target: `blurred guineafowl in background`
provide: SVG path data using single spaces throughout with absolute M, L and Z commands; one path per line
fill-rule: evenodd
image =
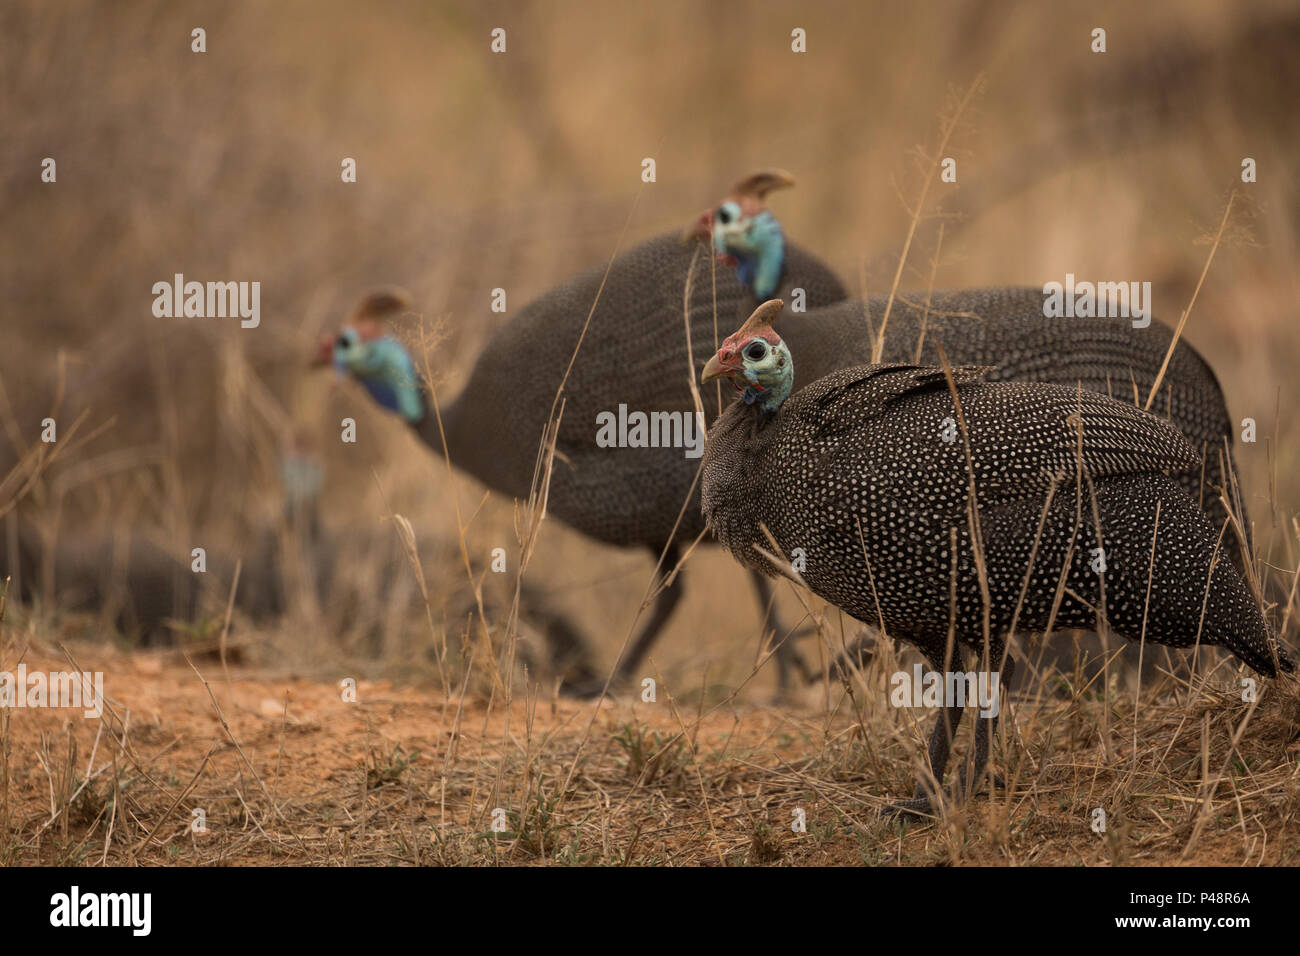
M 204 546 L 204 572 L 195 573 L 190 549 L 166 542 L 160 532 L 134 527 L 81 526 L 53 537 L 44 531 L 45 523 L 16 510 L 6 517 L 7 540 L 0 550 L 0 579 L 11 576 L 15 594 L 28 602 L 37 602 L 66 611 L 98 613 L 102 624 L 151 647 L 173 643 L 176 630 L 199 627 L 204 612 L 222 614 L 239 563 L 240 569 L 233 607 L 253 620 L 267 620 L 287 613 L 298 587 L 320 599 L 334 570 L 334 549 L 328 545 L 318 517 L 322 467 L 299 436 L 295 435 L 281 456 L 281 472 L 284 495 L 280 520 L 264 528 L 236 553 L 218 547 Z
M 763 304 L 705 365 L 702 381 L 728 377 L 741 394 L 710 429 L 702 478 L 703 508 L 715 535 L 743 565 L 771 574 L 777 569 L 763 552 L 788 560 L 796 547 L 806 555 L 802 579 L 815 593 L 857 618 L 917 646 L 937 672 L 964 671 L 964 647 L 982 653 L 981 671 L 999 673 L 1004 688 L 1015 670 L 1004 643 L 1009 632 L 1106 626 L 1125 638 L 1179 646 L 1221 645 L 1263 676 L 1295 667 L 1271 638 L 1260 610 L 1232 564 L 1215 560 L 1218 534 L 1185 488 L 1167 475 L 1196 470 L 1197 454 L 1175 427 L 1128 404 L 1076 388 L 985 380 L 986 368 L 956 368 L 952 373 L 954 397 L 944 370 L 918 365 L 871 365 L 847 368 L 813 381 L 795 393 L 792 350 L 771 325 L 783 305 L 777 300 Z M 929 743 L 930 771 L 941 789 L 950 746 L 964 710 L 948 699 Z M 998 708 L 978 722 L 970 783 L 977 784 L 984 772 Z M 896 810 L 926 814 L 934 806 L 924 779 Z
M 451 461 L 496 491 L 522 500 L 530 494 L 538 448 L 558 389 L 568 372 L 547 513 L 603 544 L 648 548 L 669 572 L 679 563 L 681 548 L 704 531 L 695 484 L 704 430 L 699 429 L 694 453 L 689 447 L 601 447 L 597 441 L 599 416 L 620 410 L 680 415 L 683 435 L 697 426 L 691 383 L 701 357 L 712 352 L 719 338 L 715 315 L 748 313 L 754 301 L 731 270 L 719 270 L 711 282 L 710 263 L 677 232 L 648 240 L 614 259 L 606 280 L 604 266 L 583 273 L 535 300 L 495 333 L 478 359 L 463 392 L 451 402 L 440 402 L 441 427 L 410 353 L 386 331 L 384 320 L 408 307 L 401 295 L 380 292 L 362 301 L 339 332 L 323 340 L 317 359 L 357 378 L 380 405 L 400 415 L 436 453 L 448 452 Z M 758 270 L 763 280 L 803 289 L 810 308 L 844 299 L 846 292 L 831 270 L 799 247 L 782 243 L 778 271 Z M 618 666 L 620 680 L 632 674 L 682 598 L 683 574 L 679 572 L 660 590 L 652 610 Z M 778 625 L 776 656 L 780 683 L 785 687 L 792 666 L 802 666 Z M 752 210 L 767 190 L 792 179 L 764 172 L 748 179 Z M 765 609 L 773 605 L 767 582 L 757 575 L 754 581 Z M 596 693 L 603 682 L 575 684 L 569 690 Z M 683 321 L 684 294 L 689 282 L 689 323 Z M 581 348 L 570 371 L 570 359 L 581 339 Z
M 757 172 L 736 183 L 729 194 L 715 206 L 705 210 L 693 226 L 684 233 L 684 239 L 699 239 L 711 244 L 720 259 L 736 268 L 736 277 L 752 294 L 756 304 L 778 295 L 785 272 L 785 236 L 779 221 L 766 205 L 766 195 L 774 190 L 794 186 L 794 176 L 783 170 L 771 169 Z M 803 274 L 795 270 L 796 277 Z
M 307 618 L 333 635 L 359 637 L 361 645 L 377 651 L 384 641 L 383 631 L 402 613 L 424 616 L 424 603 L 413 579 L 411 557 L 390 528 L 335 530 L 324 528 L 319 510 L 323 466 L 297 435 L 280 462 L 285 493 L 281 517 L 237 549 L 206 547 L 205 573 L 194 573 L 189 552 L 137 528 L 82 527 L 51 540 L 34 521 L 11 512 L 0 524 L 6 533 L 0 551 L 0 585 L 10 577 L 10 596 L 45 608 L 98 616 L 98 624 L 146 647 L 181 646 L 189 653 L 215 648 L 238 571 L 233 608 L 256 627 L 309 609 L 320 614 Z M 585 643 L 543 591 L 524 581 L 521 586 L 517 625 L 546 652 L 546 660 L 535 661 L 528 643 L 519 649 L 520 660 L 533 672 L 568 673 L 573 679 L 596 680 L 595 673 L 587 669 Z M 450 541 L 420 545 L 421 568 L 452 564 Z M 451 619 L 464 618 L 468 607 L 451 603 Z M 482 599 L 496 610 L 503 598 L 489 592 Z

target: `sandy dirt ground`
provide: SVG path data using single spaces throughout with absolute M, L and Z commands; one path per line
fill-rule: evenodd
M 154 654 L 81 646 L 67 650 L 80 670 L 104 672 L 107 703 L 99 720 L 68 709 L 13 708 L 4 716 L 6 859 L 7 863 L 228 865 L 645 864 L 1223 864 L 1296 863 L 1300 858 L 1300 754 L 1290 710 L 1268 693 L 1250 715 L 1203 688 L 1199 705 L 1147 706 L 1139 729 L 1112 699 L 1109 729 L 1098 699 L 1018 701 L 1000 767 L 1010 787 L 980 796 L 937 821 L 904 826 L 880 812 L 889 797 L 906 793 L 929 719 L 893 729 L 854 704 L 852 688 L 830 687 L 831 708 L 769 708 L 731 702 L 685 705 L 660 690 L 654 704 L 626 696 L 593 703 L 491 693 L 449 698 L 435 688 L 358 680 L 353 703 L 345 686 L 223 665 L 211 656 L 188 662 L 175 652 Z M 8 670 L 69 670 L 62 652 L 36 642 L 4 659 Z M 1095 806 L 1109 812 L 1107 832 L 1094 833 Z M 1232 748 L 1231 736 L 1247 716 L 1250 732 Z

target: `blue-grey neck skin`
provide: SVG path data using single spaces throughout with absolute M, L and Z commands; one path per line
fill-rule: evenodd
M 334 364 L 341 374 L 354 376 L 380 406 L 398 415 L 413 428 L 423 442 L 438 455 L 446 453 L 455 464 L 480 477 L 494 474 L 493 450 L 483 440 L 481 419 L 472 406 L 467 408 L 462 396 L 440 405 L 436 415 L 431 393 L 420 377 L 410 354 L 398 340 L 390 336 L 364 341 L 354 329 L 348 328 L 341 333 L 334 347 Z
M 738 279 L 751 290 L 759 302 L 772 298 L 778 290 L 784 265 L 785 251 L 784 235 L 780 224 L 770 211 L 765 210 L 752 217 L 740 217 L 738 205 L 726 202 L 715 218 L 713 239 L 716 252 L 736 257 Z M 723 222 L 721 217 L 724 212 L 735 217 L 729 222 Z M 734 213 L 727 207 L 734 207 Z
M 772 348 L 761 364 L 754 365 L 746 361 L 742 374 L 746 384 L 741 397 L 745 404 L 758 407 L 768 416 L 775 415 L 791 393 L 793 382 L 793 362 L 788 349 L 782 341 Z
M 340 337 L 334 348 L 334 364 L 340 372 L 352 374 L 380 405 L 398 414 L 411 425 L 418 426 L 425 418 L 427 410 L 419 379 L 411 355 L 397 339 L 388 336 L 370 341 L 361 341 L 353 330 L 347 329 Z

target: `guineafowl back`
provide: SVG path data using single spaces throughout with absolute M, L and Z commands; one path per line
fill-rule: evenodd
M 691 428 L 696 428 L 691 385 L 705 359 L 755 302 L 728 266 L 713 262 L 708 247 L 673 234 L 652 239 L 617 257 L 606 280 L 604 264 L 591 269 L 533 301 L 494 336 L 478 360 L 466 388 L 451 407 L 443 410 L 453 461 L 502 493 L 524 499 L 529 494 L 536 454 L 556 393 L 581 335 L 582 343 L 567 380 L 548 505 L 551 514 L 580 531 L 611 544 L 660 546 L 670 539 L 675 519 L 688 500 L 700 457 L 688 458 L 684 448 L 598 447 L 597 416 L 619 410 L 689 414 Z M 804 288 L 810 308 L 843 299 L 846 293 L 830 269 L 797 246 L 787 245 L 783 286 Z M 697 497 L 687 508 L 678 534 L 696 536 L 703 528 Z M 690 350 L 683 315 L 688 276 L 691 284 L 689 316 Z M 429 421 L 425 441 L 440 448 L 435 424 Z M 582 331 L 595 302 L 589 326 Z

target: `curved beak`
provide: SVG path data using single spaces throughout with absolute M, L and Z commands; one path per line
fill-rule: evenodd
M 321 338 L 313 355 L 310 362 L 310 366 L 314 368 L 328 366 L 333 364 L 333 352 L 335 337 L 331 335 L 326 335 Z
M 724 363 L 716 353 L 706 364 L 702 372 L 701 384 L 705 384 L 718 378 L 729 377 L 739 369 L 739 365 L 735 363 Z
M 695 222 L 684 230 L 680 236 L 683 243 L 699 240 L 711 241 L 713 224 L 714 208 L 710 207 L 702 212 Z

